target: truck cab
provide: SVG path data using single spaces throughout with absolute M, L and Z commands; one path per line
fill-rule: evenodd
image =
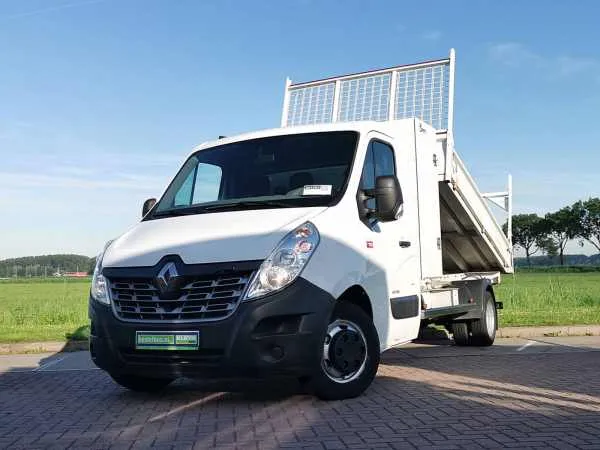
M 502 273 L 513 271 L 510 238 L 505 236 L 459 158 L 436 128 L 417 117 L 384 120 L 335 121 L 289 126 L 294 86 L 287 84 L 283 127 L 220 139 L 200 145 L 191 153 L 157 202 L 153 198 L 144 203 L 141 221 L 125 234 L 108 243 L 97 259 L 89 301 L 91 323 L 90 352 L 95 363 L 110 374 L 117 383 L 134 390 L 157 391 L 179 377 L 258 377 L 291 376 L 307 382 L 319 398 L 338 399 L 359 396 L 374 380 L 382 352 L 417 338 L 420 328 L 429 323 L 445 325 L 461 345 L 491 345 L 496 335 L 498 306 L 492 289 Z M 299 85 L 295 90 L 315 87 Z

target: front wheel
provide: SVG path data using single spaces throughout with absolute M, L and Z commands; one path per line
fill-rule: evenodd
M 138 392 L 157 392 L 162 390 L 171 383 L 174 379 L 164 378 L 152 378 L 132 375 L 110 374 L 110 375 L 116 383 L 130 390 Z
M 362 309 L 352 303 L 342 302 L 335 308 L 326 331 L 322 346 L 319 365 L 312 381 L 313 390 L 316 396 L 324 400 L 336 400 L 356 397 L 362 394 L 372 382 L 377 372 L 380 360 L 380 350 L 378 336 L 372 320 Z

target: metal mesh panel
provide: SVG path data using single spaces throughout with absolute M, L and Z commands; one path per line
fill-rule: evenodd
M 289 104 L 287 118 L 287 125 L 292 126 L 310 124 L 327 123 L 332 121 L 333 109 L 333 103 L 335 83 L 332 82 L 309 87 L 294 89 L 290 91 Z
M 417 117 L 439 130 L 447 130 L 452 114 L 449 109 L 452 95 L 450 93 L 454 67 L 454 54 L 451 50 L 451 56 L 447 59 L 391 68 L 294 85 L 288 80 L 282 122 L 282 126 L 290 126 L 321 123 L 370 120 L 381 121 Z
M 448 64 L 405 70 L 399 70 L 397 74 L 396 92 L 395 119 L 417 117 L 430 124 L 437 129 L 446 129 L 448 117 Z
M 372 76 L 347 80 L 342 81 L 340 87 L 339 110 L 337 120 L 344 122 L 349 121 L 376 120 L 378 121 L 387 120 L 389 115 L 389 102 L 391 74 L 387 73 L 380 75 Z

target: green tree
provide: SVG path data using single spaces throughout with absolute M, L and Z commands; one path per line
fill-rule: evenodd
M 96 257 L 94 257 L 90 259 L 90 260 L 88 268 L 88 275 L 93 275 L 93 273 L 95 269 L 96 261 Z
M 563 208 L 555 212 L 546 214 L 544 219 L 541 224 L 542 228 L 547 235 L 550 241 L 549 243 L 558 251 L 561 266 L 564 265 L 564 251 L 568 242 L 579 235 L 581 231 L 581 210 L 577 203 Z
M 536 214 L 519 214 L 512 216 L 512 234 L 513 246 L 524 250 L 528 267 L 531 265 L 530 257 L 546 247 L 548 238 L 546 231 L 542 225 L 543 219 Z M 505 223 L 504 228 L 506 234 L 507 225 Z
M 546 255 L 552 258 L 558 256 L 559 252 L 558 248 L 556 244 L 553 239 L 547 237 L 540 243 L 540 247 L 542 251 L 546 253 Z
M 581 211 L 579 236 L 587 241 L 595 247 L 600 253 L 600 198 L 590 198 L 584 202 L 580 202 Z

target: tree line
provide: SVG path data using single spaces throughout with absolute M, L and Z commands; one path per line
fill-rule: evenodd
M 585 241 L 589 243 L 600 252 L 600 198 L 589 198 L 588 200 L 576 202 L 570 206 L 566 206 L 554 212 L 548 213 L 543 217 L 536 214 L 520 214 L 512 216 L 512 234 L 514 247 L 522 249 L 525 253 L 527 265 L 531 265 L 531 257 L 537 253 L 544 253 L 550 257 L 559 256 L 560 266 L 565 264 L 565 248 L 569 241 L 577 239 L 582 246 Z
M 0 278 L 25 277 L 34 277 L 53 276 L 57 274 L 63 274 L 66 272 L 93 272 L 95 262 L 95 258 L 91 258 L 86 256 L 73 254 L 60 254 L 56 255 L 52 255 L 32 256 L 7 259 L 0 261 Z

